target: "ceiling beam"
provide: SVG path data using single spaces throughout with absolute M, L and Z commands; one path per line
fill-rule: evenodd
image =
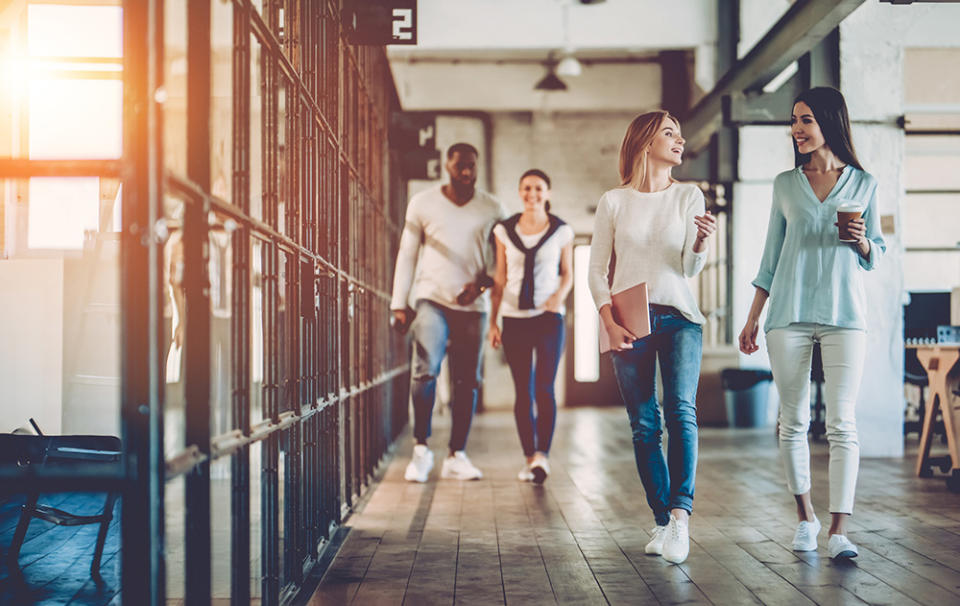
M 721 123 L 723 96 L 758 91 L 788 66 L 813 48 L 845 18 L 862 4 L 864 0 L 797 0 L 750 51 L 722 76 L 713 89 L 698 102 L 684 118 L 683 128 L 689 150 L 696 153 L 709 143 L 710 137 Z

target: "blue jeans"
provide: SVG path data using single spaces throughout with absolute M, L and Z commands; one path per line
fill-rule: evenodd
M 512 374 L 516 393 L 514 414 L 524 456 L 530 457 L 537 451 L 549 453 L 555 424 L 556 408 L 554 385 L 564 339 L 564 320 L 562 315 L 554 312 L 546 312 L 530 318 L 503 317 L 502 341 L 504 352 Z M 535 400 L 537 413 L 534 422 L 533 405 Z M 534 352 L 536 360 L 534 369 Z
M 486 324 L 486 313 L 453 310 L 428 300 L 420 300 L 417 304 L 417 313 L 412 326 L 413 345 L 411 391 L 414 409 L 414 437 L 418 443 L 424 443 L 431 434 L 431 421 L 436 391 L 436 382 L 444 356 L 448 353 L 449 341 L 449 366 L 453 382 L 452 405 L 452 424 L 449 447 L 453 451 L 464 450 L 477 400 L 480 377 L 480 363 Z
M 651 334 L 633 343 L 633 349 L 613 352 L 612 357 L 615 374 L 631 425 L 637 468 L 657 525 L 667 525 L 670 510 L 676 508 L 692 511 L 698 446 L 698 433 L 695 400 L 699 377 L 702 349 L 702 326 L 687 320 L 676 308 L 651 304 Z M 669 435 L 667 461 L 664 460 L 661 444 L 661 414 L 656 395 L 655 360 L 659 356 L 663 389 L 663 410 Z

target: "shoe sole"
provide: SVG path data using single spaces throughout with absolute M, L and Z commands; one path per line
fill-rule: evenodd
M 811 547 L 799 547 L 795 545 L 792 546 L 793 551 L 802 552 L 806 552 L 817 551 L 818 547 L 815 545 Z
M 548 475 L 544 469 L 540 467 L 536 467 L 532 470 L 533 478 L 533 482 L 537 484 L 542 484 L 547 479 Z
M 663 559 L 673 564 L 680 564 L 684 562 L 687 558 L 687 555 L 682 558 L 680 558 L 672 559 L 666 556 L 663 556 Z
M 850 559 L 856 557 L 859 553 L 848 550 L 844 550 L 846 551 L 841 552 L 834 556 L 832 556 L 832 559 Z
M 452 479 L 456 480 L 469 481 L 482 479 L 483 475 L 463 477 L 457 475 L 451 474 L 447 474 L 441 473 L 441 479 Z
M 651 549 L 645 548 L 645 554 L 648 555 L 658 556 L 662 556 L 662 548 L 661 550 Z

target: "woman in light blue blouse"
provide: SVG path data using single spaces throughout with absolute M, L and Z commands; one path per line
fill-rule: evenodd
M 832 559 L 856 557 L 858 549 L 846 538 L 845 525 L 852 512 L 859 461 L 859 448 L 854 411 L 865 357 L 866 301 L 862 280 L 863 271 L 874 269 L 885 248 L 879 224 L 876 179 L 860 166 L 851 140 L 848 113 L 842 94 L 834 88 L 816 87 L 796 98 L 790 122 L 797 167 L 776 176 L 768 231 L 759 271 L 753 283 L 756 292 L 747 321 L 739 337 L 740 350 L 748 355 L 756 351 L 760 314 L 769 297 L 770 307 L 764 327 L 773 376 L 780 397 L 779 442 L 788 485 L 796 500 L 799 522 L 792 545 L 798 551 L 816 550 L 820 525 L 811 502 L 807 432 L 810 420 L 809 383 L 813 343 L 820 342 L 825 380 L 826 433 L 830 451 L 829 472 L 831 525 L 828 547 Z M 850 221 L 845 239 L 841 240 L 836 214 L 839 208 L 861 210 L 861 218 Z

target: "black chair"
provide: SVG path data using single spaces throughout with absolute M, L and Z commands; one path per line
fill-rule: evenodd
M 120 439 L 114 436 L 84 435 L 64 435 L 58 436 L 11 434 L 0 434 L 0 464 L 27 466 L 55 466 L 63 468 L 81 463 L 85 465 L 100 463 L 114 465 L 119 461 L 122 450 Z M 100 578 L 100 564 L 115 503 L 119 496 L 115 491 L 107 494 L 102 512 L 97 515 L 78 515 L 38 503 L 39 493 L 29 493 L 21 511 L 20 517 L 8 555 L 8 565 L 11 572 L 22 576 L 19 566 L 19 555 L 30 523 L 35 517 L 60 526 L 100 525 L 91 568 L 91 575 L 96 579 Z

